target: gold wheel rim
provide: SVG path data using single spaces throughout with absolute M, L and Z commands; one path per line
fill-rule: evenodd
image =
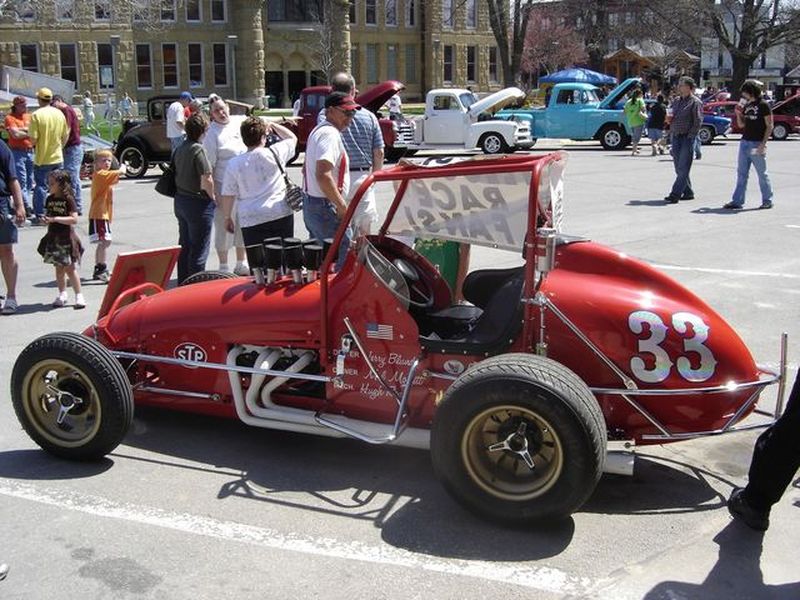
M 471 480 L 486 492 L 503 500 L 524 501 L 538 497 L 547 492 L 559 479 L 564 463 L 563 448 L 559 437 L 548 421 L 532 410 L 512 405 L 503 405 L 486 409 L 475 416 L 468 424 L 462 437 L 461 450 L 462 459 Z M 525 445 L 534 466 L 532 470 L 519 450 Z M 504 450 L 491 449 L 510 439 L 512 448 Z M 519 434 L 523 422 L 524 434 Z
M 22 397 L 23 407 L 28 420 L 38 434 L 51 443 L 64 448 L 71 448 L 83 446 L 97 434 L 101 421 L 101 407 L 97 390 L 86 373 L 68 362 L 56 359 L 47 359 L 35 364 L 28 372 L 23 380 Z

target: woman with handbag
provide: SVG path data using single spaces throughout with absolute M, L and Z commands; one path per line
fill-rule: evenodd
M 295 202 L 296 188 L 286 176 L 286 166 L 295 154 L 297 138 L 288 128 L 278 124 L 268 123 L 257 117 L 250 117 L 241 124 L 242 139 L 247 147 L 247 152 L 231 159 L 225 172 L 221 194 L 221 205 L 224 212 L 226 229 L 232 233 L 234 229 L 233 213 L 234 205 L 238 214 L 245 246 L 262 243 L 265 238 L 277 237 L 284 238 L 294 237 L 294 218 L 293 211 L 302 208 L 302 203 Z M 266 140 L 273 133 L 280 140 L 265 148 Z
M 185 122 L 186 138 L 175 151 L 172 161 L 174 167 L 176 190 L 174 201 L 174 210 L 179 226 L 179 243 L 181 250 L 178 260 L 178 284 L 191 275 L 204 270 L 209 250 L 216 200 L 211 166 L 201 142 L 210 123 L 207 118 L 201 111 L 191 115 Z

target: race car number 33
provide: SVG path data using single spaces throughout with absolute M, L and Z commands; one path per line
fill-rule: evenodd
M 630 365 L 633 375 L 642 382 L 651 383 L 660 383 L 668 378 L 674 365 L 680 377 L 691 382 L 703 382 L 713 377 L 717 362 L 712 352 L 705 344 L 709 335 L 709 328 L 699 316 L 686 312 L 679 312 L 672 315 L 671 320 L 672 328 L 683 337 L 683 354 L 674 361 L 662 345 L 669 332 L 669 328 L 657 314 L 647 311 L 635 311 L 628 316 L 628 324 L 630 331 L 638 337 L 638 355 L 631 358 Z M 651 359 L 646 362 L 645 357 Z

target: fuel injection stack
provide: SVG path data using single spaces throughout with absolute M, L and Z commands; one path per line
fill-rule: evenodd
M 257 285 L 262 286 L 272 284 L 282 277 L 289 276 L 295 284 L 311 283 L 319 279 L 319 271 L 323 261 L 332 243 L 332 239 L 326 239 L 321 243 L 315 239 L 302 241 L 298 238 L 286 238 L 275 237 L 267 238 L 260 244 L 251 245 L 246 247 L 247 258 L 254 276 Z

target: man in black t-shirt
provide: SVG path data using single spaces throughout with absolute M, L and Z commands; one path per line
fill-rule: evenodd
M 0 267 L 6 286 L 6 297 L 0 312 L 4 315 L 14 314 L 17 310 L 16 289 L 18 266 L 13 250 L 13 244 L 17 244 L 17 227 L 25 222 L 26 213 L 11 151 L 4 141 L 0 140 Z
M 773 205 L 773 192 L 766 165 L 766 145 L 773 128 L 773 118 L 770 106 L 762 97 L 762 87 L 760 82 L 750 79 L 741 86 L 741 100 L 736 109 L 737 124 L 744 130 L 740 143 L 738 157 L 737 181 L 732 200 L 723 207 L 727 210 L 740 210 L 744 204 L 750 165 L 754 166 L 758 177 L 762 200 L 760 208 L 769 210 Z

